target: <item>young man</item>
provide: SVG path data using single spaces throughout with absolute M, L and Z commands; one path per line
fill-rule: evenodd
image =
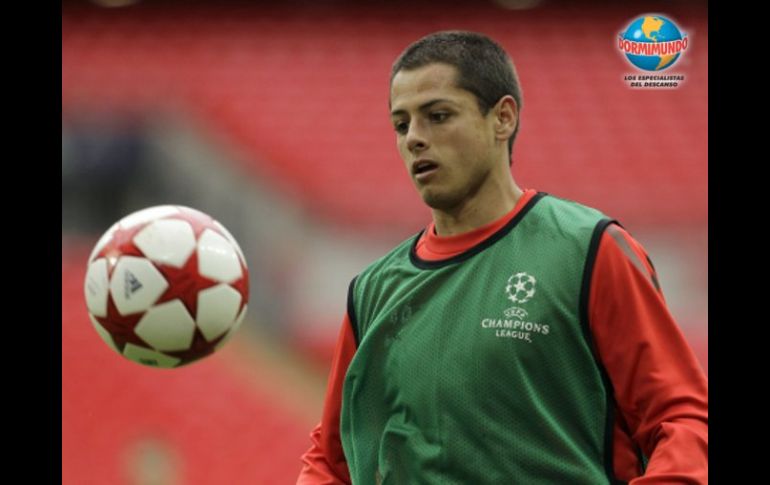
M 321 423 L 311 432 L 312 446 L 304 455 L 298 483 L 485 484 L 707 483 L 707 380 L 667 309 L 653 266 L 643 248 L 619 224 L 593 209 L 531 189 L 519 189 L 510 172 L 511 149 L 519 124 L 521 93 L 513 64 L 503 49 L 482 34 L 440 31 L 411 44 L 393 65 L 389 106 L 400 154 L 419 194 L 432 211 L 433 221 L 423 230 L 368 267 L 350 283 L 347 308 L 334 357 Z

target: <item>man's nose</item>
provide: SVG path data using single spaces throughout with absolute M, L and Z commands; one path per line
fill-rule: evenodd
M 424 126 L 419 122 L 415 120 L 414 122 L 410 123 L 409 129 L 406 136 L 407 149 L 411 152 L 416 152 L 423 151 L 428 148 L 429 145 L 426 131 Z

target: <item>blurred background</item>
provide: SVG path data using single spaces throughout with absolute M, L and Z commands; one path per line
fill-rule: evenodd
M 62 2 L 62 471 L 64 484 L 190 484 L 293 483 L 301 466 L 299 456 L 309 447 L 309 432 L 320 418 L 325 382 L 351 278 L 397 243 L 417 233 L 431 218 L 409 181 L 397 152 L 387 109 L 389 70 L 397 55 L 411 42 L 435 30 L 464 29 L 488 33 L 512 55 L 525 93 L 521 127 L 514 150 L 513 172 L 518 184 L 582 202 L 615 217 L 645 246 L 655 265 L 670 308 L 707 373 L 707 361 L 707 151 L 708 35 L 706 2 L 569 2 L 526 0 L 360 2 L 336 0 L 274 2 L 83 0 Z M 86 260 L 95 242 L 110 225 L 131 212 L 157 204 L 182 204 L 202 210 L 222 222 L 238 240 L 250 265 L 251 289 L 248 315 L 238 335 L 216 355 L 187 367 L 169 371 L 147 368 L 119 358 L 101 341 L 87 318 L 83 295 Z M 690 38 L 690 49 L 667 73 L 685 74 L 686 81 L 676 90 L 629 90 L 622 76 L 636 72 L 616 49 L 616 37 L 635 17 L 654 12 L 672 19 Z

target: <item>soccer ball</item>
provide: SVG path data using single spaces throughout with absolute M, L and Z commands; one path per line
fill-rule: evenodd
M 164 205 L 148 208 L 128 215 L 109 228 L 97 243 L 89 257 L 85 285 L 85 298 L 90 319 L 97 332 L 110 348 L 132 361 L 149 366 L 169 368 L 185 365 L 215 352 L 235 333 L 243 320 L 247 309 L 249 280 L 245 258 L 237 242 L 221 224 L 202 212 L 183 206 Z

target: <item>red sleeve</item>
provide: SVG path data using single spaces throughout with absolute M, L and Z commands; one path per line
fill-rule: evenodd
M 616 476 L 634 485 L 672 483 L 706 484 L 708 476 L 708 386 L 706 376 L 665 303 L 654 268 L 642 246 L 620 227 L 611 224 L 603 235 L 598 250 L 589 302 L 590 323 L 598 354 L 611 380 L 619 410 L 614 431 L 614 465 Z M 634 449 L 637 444 L 649 460 L 644 476 L 640 476 Z
M 356 345 L 351 323 L 347 313 L 343 321 L 334 353 L 330 375 L 328 380 L 321 422 L 310 432 L 311 447 L 302 457 L 303 466 L 297 481 L 297 485 L 328 485 L 351 484 L 348 468 L 341 443 L 339 431 L 343 381 L 349 364 L 356 350 Z

